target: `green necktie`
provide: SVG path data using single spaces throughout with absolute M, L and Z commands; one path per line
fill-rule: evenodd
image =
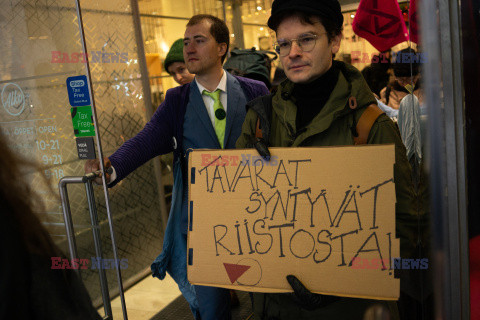
M 220 89 L 218 89 L 213 92 L 210 92 L 206 90 L 203 90 L 203 94 L 210 97 L 214 100 L 214 106 L 213 104 L 214 109 L 215 119 L 215 131 L 221 147 L 223 150 L 224 146 L 224 142 L 226 122 L 226 113 L 224 108 L 220 100 Z

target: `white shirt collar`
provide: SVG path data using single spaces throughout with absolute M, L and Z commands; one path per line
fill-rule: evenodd
M 216 88 L 212 92 L 217 90 L 218 89 L 225 93 L 227 92 L 227 77 L 226 72 L 225 70 L 221 70 L 223 71 L 223 75 L 221 79 Z M 203 90 L 209 91 L 206 88 L 200 84 L 195 77 L 195 81 L 197 85 L 201 95 L 203 94 Z

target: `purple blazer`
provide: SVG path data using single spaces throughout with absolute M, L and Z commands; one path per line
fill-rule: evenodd
M 156 156 L 169 153 L 175 150 L 174 157 L 174 163 L 182 152 L 183 126 L 183 122 L 189 97 L 190 84 L 185 84 L 168 90 L 164 101 L 155 112 L 152 118 L 136 136 L 126 142 L 114 153 L 109 158 L 112 165 L 115 169 L 117 176 L 116 180 L 109 185 L 111 188 L 133 171 L 148 161 Z M 235 76 L 242 88 L 248 101 L 252 100 L 257 97 L 269 94 L 268 90 L 262 82 L 250 79 Z

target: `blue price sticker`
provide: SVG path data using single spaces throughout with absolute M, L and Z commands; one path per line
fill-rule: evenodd
M 68 77 L 66 81 L 68 93 L 70 105 L 74 107 L 79 106 L 84 106 L 91 105 L 88 84 L 86 76 L 82 75 L 80 76 Z

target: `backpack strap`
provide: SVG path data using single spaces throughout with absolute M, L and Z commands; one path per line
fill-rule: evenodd
M 271 95 L 263 96 L 258 98 L 253 101 L 251 101 L 247 107 L 251 107 L 250 103 L 256 105 L 260 105 L 262 108 L 253 108 L 258 114 L 256 123 L 255 132 L 255 138 L 262 139 L 268 144 L 270 133 L 270 125 L 272 114 L 272 108 L 273 110 L 272 102 L 272 98 L 273 94 L 269 94 Z
M 357 136 L 353 137 L 356 146 L 357 145 L 366 144 L 367 142 L 370 131 L 373 125 L 380 115 L 385 113 L 375 104 L 370 104 L 365 110 L 358 120 L 356 128 Z
M 249 101 L 250 101 L 261 98 L 262 97 L 255 97 L 255 95 L 251 87 L 246 85 L 242 79 L 237 78 L 239 81 L 246 97 L 248 102 Z M 261 126 L 260 119 L 258 116 L 257 120 L 255 137 L 258 138 L 262 138 L 263 136 Z
M 257 117 L 256 129 L 255 134 L 255 138 L 259 138 L 259 139 L 263 138 L 262 130 L 260 126 L 260 117 Z

